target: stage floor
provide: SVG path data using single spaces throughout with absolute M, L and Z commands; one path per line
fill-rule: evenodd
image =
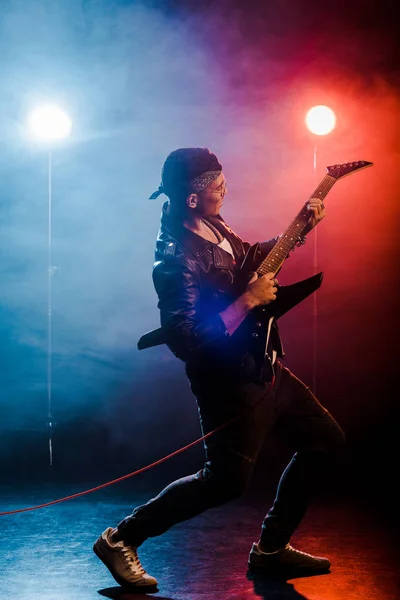
M 384 519 L 377 520 L 372 511 L 355 500 L 337 501 L 322 500 L 313 505 L 291 543 L 298 549 L 329 557 L 332 563 L 331 572 L 323 575 L 280 581 L 274 581 L 247 573 L 247 558 L 252 542 L 257 540 L 261 521 L 270 501 L 250 492 L 239 500 L 212 510 L 175 527 L 159 538 L 147 541 L 140 549 L 139 555 L 146 570 L 159 580 L 158 591 L 152 595 L 160 600 L 249 600 L 253 599 L 342 600 L 398 600 L 400 596 L 398 584 L 398 559 L 393 532 Z M 135 507 L 153 495 L 135 494 L 133 484 L 124 484 L 35 511 L 1 517 L 0 554 L 1 558 L 0 585 L 0 600 L 93 600 L 100 597 L 126 599 L 151 597 L 142 593 L 134 594 L 120 588 L 92 550 L 93 542 L 106 527 L 113 526 Z M 51 484 L 40 488 L 0 487 L 2 512 L 40 504 L 84 490 L 85 486 Z

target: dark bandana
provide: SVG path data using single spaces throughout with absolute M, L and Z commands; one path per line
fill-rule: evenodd
M 162 170 L 162 180 L 158 190 L 151 195 L 149 199 L 156 199 L 162 192 L 168 196 L 178 193 L 184 192 L 188 194 L 192 192 L 199 192 L 203 190 L 221 174 L 222 167 L 217 158 L 208 148 L 180 148 L 170 153 L 164 163 Z

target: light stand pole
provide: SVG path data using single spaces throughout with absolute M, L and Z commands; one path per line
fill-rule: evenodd
M 324 105 L 318 105 L 311 108 L 307 113 L 305 119 L 306 126 L 310 132 L 316 136 L 324 136 L 330 133 L 334 128 L 336 124 L 336 117 L 332 109 Z M 317 395 L 317 375 L 318 343 L 318 315 L 317 294 L 313 293 L 313 321 L 312 344 L 312 383 L 313 393 Z M 313 263 L 313 274 L 316 275 L 318 270 L 318 233 L 317 226 L 314 230 Z M 315 140 L 313 152 L 313 168 L 315 185 L 318 186 L 317 175 L 317 144 Z
M 312 371 L 312 385 L 314 394 L 317 394 L 317 344 L 318 340 L 317 335 L 318 315 L 317 296 L 315 292 L 313 295 L 313 340 Z M 318 229 L 314 228 L 313 262 L 313 275 L 316 275 L 318 270 Z M 314 154 L 313 161 L 315 185 L 317 185 L 317 146 L 315 143 L 314 148 Z
M 48 155 L 48 308 L 47 312 L 48 318 L 48 326 L 47 381 L 47 408 L 48 430 L 49 456 L 49 461 L 51 467 L 53 463 L 53 456 L 52 433 L 53 428 L 52 407 L 52 278 L 55 270 L 52 265 L 52 150 L 49 148 Z
M 52 278 L 56 269 L 52 264 L 52 171 L 53 165 L 52 142 L 68 137 L 70 133 L 72 124 L 70 118 L 63 112 L 59 109 L 53 106 L 43 106 L 35 110 L 31 115 L 29 119 L 29 126 L 32 133 L 36 138 L 48 144 L 48 255 L 47 304 L 47 415 L 49 462 L 51 467 L 53 464 L 53 427 L 52 404 Z

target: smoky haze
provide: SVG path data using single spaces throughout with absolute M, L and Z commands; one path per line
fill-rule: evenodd
M 1 65 L 0 129 L 2 133 L 1 169 L 1 422 L 9 454 L 45 443 L 48 403 L 48 294 L 48 147 L 30 138 L 26 128 L 27 115 L 38 104 L 52 102 L 66 109 L 74 122 L 71 137 L 52 148 L 52 175 L 52 412 L 60 444 L 93 447 L 103 444 L 109 451 L 128 448 L 133 457 L 154 458 L 199 434 L 195 404 L 185 379 L 183 367 L 164 347 L 137 352 L 137 338 L 160 323 L 151 274 L 161 203 L 147 198 L 159 186 L 162 163 L 169 151 L 182 146 L 207 146 L 221 158 L 229 189 L 222 216 L 243 238 L 253 242 L 280 234 L 325 174 L 326 165 L 356 160 L 372 160 L 375 166 L 338 182 L 327 199 L 328 217 L 319 227 L 319 265 L 326 275 L 319 296 L 319 386 L 324 402 L 350 430 L 360 417 L 348 408 L 351 395 L 357 409 L 370 394 L 363 420 L 375 419 L 383 401 L 377 378 L 365 386 L 365 375 L 387 364 L 394 328 L 395 292 L 387 297 L 384 320 L 376 321 L 377 289 L 397 290 L 393 270 L 397 256 L 399 100 L 398 87 L 386 57 L 392 52 L 389 40 L 371 26 L 359 29 L 350 18 L 340 26 L 331 13 L 328 20 L 317 5 L 306 14 L 298 3 L 273 2 L 261 12 L 246 10 L 232 3 L 188 5 L 94 1 L 40 2 L 11 0 L 2 4 L 0 49 Z M 281 321 L 289 367 L 311 382 L 311 299 Z M 326 139 L 313 137 L 305 131 L 304 114 L 312 104 L 328 104 L 337 112 L 337 129 Z M 305 247 L 295 251 L 280 274 L 282 284 L 313 274 L 313 233 Z

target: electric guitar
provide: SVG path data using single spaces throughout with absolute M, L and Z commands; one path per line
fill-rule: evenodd
M 270 347 L 272 326 L 274 322 L 320 287 L 323 277 L 323 271 L 313 276 L 299 282 L 286 286 L 279 286 L 275 300 L 268 305 L 254 308 L 231 337 L 232 344 L 240 348 L 245 348 L 255 359 L 260 380 L 267 381 L 272 381 L 274 377 L 274 370 Z M 235 277 L 234 290 L 234 296 L 231 301 L 241 295 L 255 272 L 259 275 L 263 275 L 267 273 L 278 273 L 289 254 L 300 241 L 311 214 L 306 206 L 311 198 L 319 198 L 324 200 L 336 181 L 359 170 L 372 166 L 373 162 L 361 161 L 327 166 L 327 173 L 311 196 L 303 205 L 298 213 L 266 257 L 262 258 L 259 242 L 249 248 Z M 165 337 L 162 327 L 142 335 L 138 342 L 138 349 L 140 350 L 165 343 Z
M 279 286 L 275 300 L 268 305 L 254 308 L 232 336 L 238 344 L 245 344 L 251 353 L 255 357 L 260 379 L 271 382 L 275 376 L 270 347 L 270 339 L 273 322 L 297 305 L 320 287 L 323 277 L 323 271 L 311 277 L 288 286 Z M 338 180 L 359 170 L 373 165 L 373 162 L 360 161 L 327 166 L 327 173 L 318 186 L 271 250 L 265 258 L 260 258 L 261 254 L 259 243 L 252 246 L 248 250 L 235 280 L 235 287 L 237 296 L 241 295 L 255 272 L 260 276 L 269 273 L 277 274 L 291 251 L 300 243 L 301 238 L 311 214 L 307 208 L 308 201 L 314 198 L 324 199 Z

